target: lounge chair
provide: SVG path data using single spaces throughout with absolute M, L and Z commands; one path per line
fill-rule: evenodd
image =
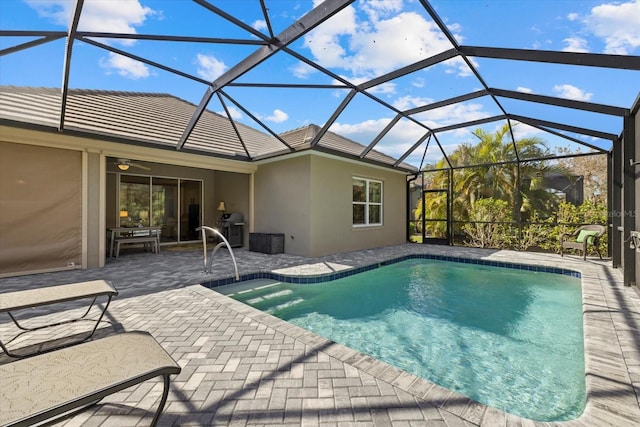
M 0 366 L 0 376 L 2 384 L 0 391 L 0 426 L 25 426 L 57 420 L 60 416 L 68 416 L 98 402 L 105 397 L 155 377 L 162 377 L 164 381 L 164 390 L 150 425 L 155 426 L 165 405 L 169 390 L 170 375 L 178 374 L 182 369 L 156 340 L 147 332 L 125 332 L 26 358 Z
M 597 224 L 592 224 L 579 227 L 571 234 L 561 234 L 560 239 L 561 246 L 559 251 L 562 257 L 565 249 L 574 249 L 583 255 L 583 259 L 586 260 L 587 253 L 590 246 L 593 246 L 601 259 L 602 257 L 600 250 L 600 239 L 604 234 L 606 230 L 605 226 Z

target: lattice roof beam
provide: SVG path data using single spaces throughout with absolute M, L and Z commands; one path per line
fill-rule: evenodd
M 23 43 L 4 49 L 0 50 L 0 56 L 2 56 L 24 50 L 33 47 L 60 39 L 66 37 L 66 33 L 61 34 L 45 36 L 39 39 Z
M 360 158 L 364 158 L 373 148 L 393 127 L 402 117 L 403 115 L 397 114 L 374 139 L 363 151 L 359 156 Z
M 315 136 L 311 142 L 309 147 L 316 147 L 323 135 L 327 132 L 329 128 L 346 107 L 351 101 L 358 92 L 356 89 L 352 89 L 349 94 L 345 97 L 341 103 L 336 109 L 329 119 L 325 123 Z
M 203 84 L 208 85 L 210 82 L 201 78 L 161 64 L 116 48 L 87 38 L 81 38 L 81 41 L 106 50 L 129 58 L 163 70 L 189 79 Z
M 464 122 L 462 122 L 434 129 L 433 130 L 434 133 L 438 133 L 457 129 L 488 123 L 496 121 L 503 120 L 507 119 L 508 115 L 498 115 L 500 116 L 495 116 Z
M 431 131 L 427 131 L 421 138 L 419 138 L 417 142 L 402 155 L 398 158 L 398 160 L 392 165 L 395 167 L 399 165 L 401 163 L 414 151 L 433 133 Z M 425 151 L 426 153 L 426 149 L 425 147 Z
M 260 3 L 267 28 L 269 32 L 271 38 L 275 37 L 273 31 L 269 17 L 268 10 L 268 8 L 267 8 L 264 0 L 260 0 Z
M 211 83 L 194 113 L 177 144 L 176 149 L 181 150 L 207 106 L 214 93 L 252 69 L 288 45 L 312 30 L 325 21 L 353 2 L 355 0 L 325 0 L 325 1 L 305 15 L 278 35 L 270 44 L 260 48 L 238 63 Z M 202 0 L 193 0 L 208 8 L 212 6 Z M 244 24 L 233 17 L 228 17 L 232 22 L 236 22 L 244 28 Z M 251 34 L 255 31 L 251 27 Z
M 146 34 L 115 33 L 79 31 L 75 34 L 79 37 L 104 38 L 115 39 L 143 40 L 158 41 L 189 42 L 201 43 L 222 44 L 247 45 L 255 45 L 260 46 L 268 44 L 267 41 L 260 39 L 235 39 L 192 36 L 164 35 Z
M 625 108 L 574 100 L 534 94 L 520 92 L 493 88 L 488 90 L 496 96 L 526 101 L 562 107 L 598 113 L 622 117 L 630 115 L 629 109 Z
M 446 51 L 404 67 L 388 73 L 382 76 L 373 79 L 357 86 L 361 89 L 365 90 L 383 83 L 431 66 L 445 61 L 459 55 L 456 49 L 451 49 Z
M 460 50 L 460 46 L 444 22 L 439 16 L 431 5 L 425 0 L 420 0 L 421 3 L 446 37 L 447 37 L 456 50 L 460 53 L 464 61 L 483 87 L 484 89 L 488 91 L 489 87 L 481 75 L 464 52 Z M 495 95 L 489 94 L 493 101 L 503 114 L 508 114 L 504 108 Z
M 68 87 L 70 72 L 70 66 L 72 55 L 73 46 L 75 39 L 77 29 L 80 18 L 84 0 L 76 0 L 74 6 L 67 33 L 64 60 L 62 73 L 61 96 L 60 114 L 59 119 L 58 131 L 63 131 L 68 93 Z
M 519 60 L 523 61 L 551 63 L 570 65 L 587 66 L 617 69 L 640 70 L 640 56 L 634 56 L 569 52 L 534 50 L 469 46 L 460 46 L 459 49 L 461 53 L 468 56 L 498 59 Z
M 617 139 L 618 135 L 575 126 L 567 125 L 555 122 L 548 121 L 517 115 L 509 114 L 508 117 L 514 120 L 527 124 L 553 128 L 570 132 L 613 141 Z M 586 145 L 586 142 L 581 144 Z
M 430 110 L 447 106 L 477 98 L 489 95 L 489 92 L 486 90 L 481 90 L 469 93 L 440 101 L 423 106 L 403 111 L 406 114 L 412 115 Z
M 230 101 L 239 109 L 245 113 L 249 117 L 257 123 L 266 131 L 277 139 L 291 151 L 294 151 L 294 149 L 276 133 L 268 126 L 259 119 L 248 110 L 241 104 L 234 99 L 228 94 L 225 91 L 221 90 L 219 92 L 223 95 Z

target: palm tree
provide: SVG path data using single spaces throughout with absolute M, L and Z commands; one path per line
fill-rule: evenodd
M 481 141 L 476 144 L 464 143 L 448 157 L 454 167 L 452 191 L 453 195 L 453 220 L 468 220 L 477 200 L 493 197 L 492 198 L 506 201 L 513 214 L 513 220 L 517 221 L 522 213 L 542 212 L 541 216 L 553 212 L 558 202 L 556 195 L 547 191 L 543 184 L 545 174 L 551 171 L 565 173 L 564 169 L 536 159 L 547 157 L 551 155 L 543 140 L 539 138 L 525 138 L 513 142 L 510 137 L 510 127 L 506 124 L 494 133 L 488 133 L 479 128 L 472 133 Z M 429 174 L 425 181 L 425 189 L 449 189 L 449 167 L 443 158 L 432 167 L 438 171 Z M 424 209 L 431 217 L 446 218 L 446 193 L 436 197 L 429 198 Z M 429 223 L 425 225 L 430 233 L 443 231 L 429 228 L 444 228 L 444 223 Z M 414 213 L 416 218 L 422 218 L 423 209 L 422 200 L 419 200 Z

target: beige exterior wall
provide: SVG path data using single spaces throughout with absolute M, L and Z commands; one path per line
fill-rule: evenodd
M 310 156 L 302 156 L 260 165 L 255 174 L 255 223 L 253 227 L 254 232 L 261 233 L 285 233 L 285 253 L 307 256 L 311 253 L 311 195 Z
M 216 211 L 218 205 L 220 201 L 224 201 L 226 209 L 225 213 L 238 213 L 242 214 L 247 225 L 243 227 L 243 246 L 248 248 L 248 243 L 250 212 L 250 175 L 229 172 L 215 171 L 215 185 L 209 196 L 213 198 L 209 214 L 210 220 L 205 219 L 205 225 L 214 226 L 216 222 L 220 219 L 221 212 Z
M 333 253 L 351 251 L 404 243 L 406 239 L 406 179 L 404 174 L 389 170 L 370 166 L 360 163 L 346 161 L 318 155 L 311 155 L 311 193 L 313 197 L 311 201 L 312 220 L 311 225 L 311 256 L 321 256 Z M 383 181 L 383 226 L 353 227 L 352 222 L 352 185 L 354 177 Z
M 86 202 L 83 207 L 83 219 L 86 225 L 82 228 L 86 231 L 86 236 L 83 236 L 83 254 L 86 258 L 82 260 L 83 265 L 96 266 L 102 266 L 105 254 L 106 246 L 103 234 L 101 237 L 101 230 L 105 229 L 104 217 L 103 213 L 105 209 L 103 196 L 105 191 L 100 189 L 104 184 L 104 168 L 101 168 L 101 157 L 99 153 L 92 152 L 87 154 L 85 162 L 86 179 L 84 187 L 86 188 L 85 194 Z M 97 242 L 89 246 L 88 242 Z
M 259 165 L 255 178 L 255 232 L 276 232 L 285 234 L 285 253 L 313 257 L 330 254 L 403 243 L 406 239 L 406 179 L 404 174 L 386 169 L 315 153 L 307 153 L 300 156 Z M 383 181 L 383 226 L 352 227 L 352 188 L 353 176 Z

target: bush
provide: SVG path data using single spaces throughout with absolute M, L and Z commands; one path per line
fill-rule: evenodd
M 475 201 L 470 213 L 470 222 L 463 225 L 462 229 L 467 237 L 466 245 L 471 246 L 485 248 L 506 248 L 510 247 L 513 237 L 511 221 L 510 217 L 511 213 L 511 209 L 506 201 L 490 198 L 486 198 Z
M 560 236 L 563 234 L 572 234 L 579 226 L 589 224 L 607 224 L 607 213 L 606 206 L 589 201 L 585 201 L 580 207 L 567 202 L 561 202 L 554 218 L 551 218 L 541 225 L 540 232 L 544 237 L 538 245 L 543 249 L 552 252 L 559 253 L 560 249 Z M 607 233 L 600 240 L 600 248 L 602 253 L 607 253 Z
M 546 220 L 541 220 L 537 212 L 533 212 L 529 220 L 518 230 L 511 217 L 512 212 L 506 201 L 491 198 L 487 198 L 476 201 L 470 212 L 470 222 L 463 225 L 462 229 L 466 236 L 465 245 L 474 247 L 506 249 L 511 248 L 522 251 L 537 248 L 550 252 L 560 253 L 560 234 L 572 234 L 580 225 L 591 224 L 607 224 L 607 211 L 605 206 L 588 201 L 579 206 L 566 202 L 562 202 L 554 216 Z M 600 248 L 602 253 L 607 253 L 607 241 L 606 233 L 600 241 Z

